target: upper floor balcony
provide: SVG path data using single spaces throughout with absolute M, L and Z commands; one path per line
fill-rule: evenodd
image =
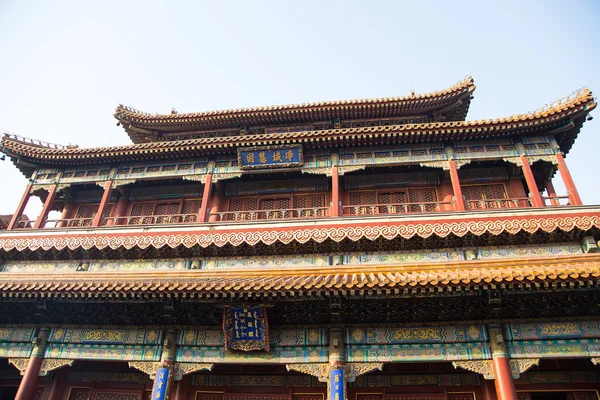
M 258 221 L 292 221 L 355 217 L 368 218 L 405 215 L 412 218 L 452 212 L 487 212 L 491 210 L 560 207 L 582 204 L 561 155 L 556 163 L 569 194 L 561 196 L 556 194 L 550 178 L 538 172 L 543 170 L 525 163 L 519 166 L 503 162 L 472 164 L 458 168 L 453 160 L 447 161 L 447 168 L 437 169 L 425 167 L 388 168 L 389 173 L 382 173 L 377 169 L 344 172 L 341 167 L 331 166 L 326 169 L 330 177 L 297 173 L 273 174 L 253 174 L 220 180 L 208 173 L 204 182 L 192 182 L 178 179 L 131 182 L 121 185 L 117 181 L 107 180 L 103 188 L 93 185 L 71 185 L 67 191 L 55 184 L 41 189 L 29 186 L 8 228 L 22 230 L 48 228 L 65 229 L 86 229 L 105 226 L 138 226 L 231 223 L 250 223 Z M 42 213 L 34 221 L 22 216 L 27 202 L 33 194 L 45 198 Z

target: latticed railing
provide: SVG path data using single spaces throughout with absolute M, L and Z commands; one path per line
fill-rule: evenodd
M 343 215 L 353 215 L 358 216 L 363 215 L 386 214 L 424 213 L 429 212 L 449 211 L 454 209 L 454 204 L 450 201 L 440 201 L 438 202 L 415 202 L 397 203 L 375 204 L 366 204 L 343 206 Z
M 465 205 L 468 210 L 489 209 L 518 208 L 530 207 L 531 205 L 529 198 L 513 198 L 509 199 L 505 198 L 501 198 L 497 199 L 488 199 L 470 200 L 466 200 Z
M 260 210 L 234 211 L 210 213 L 210 217 L 216 217 L 217 221 L 242 221 L 265 220 L 290 219 L 297 218 L 315 218 L 329 216 L 330 214 L 330 207 L 313 207 L 309 208 L 279 209 Z

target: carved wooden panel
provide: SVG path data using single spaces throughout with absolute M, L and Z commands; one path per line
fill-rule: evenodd
M 206 393 L 198 392 L 195 400 L 222 400 L 223 398 L 223 393 Z
M 69 400 L 88 400 L 90 395 L 90 389 L 72 389 L 69 395 Z
M 446 400 L 445 394 L 442 393 L 438 394 L 425 394 L 414 393 L 410 394 L 385 394 L 384 400 Z
M 475 400 L 474 393 L 448 393 L 447 396 L 447 400 Z
M 572 397 L 576 400 L 598 400 L 598 396 L 596 392 L 590 391 L 583 391 L 579 392 L 574 392 Z
M 93 391 L 90 397 L 90 400 L 140 400 L 142 393 L 138 392 L 128 392 L 106 391 Z
M 324 400 L 324 395 L 322 394 L 293 394 L 292 399 L 293 400 Z

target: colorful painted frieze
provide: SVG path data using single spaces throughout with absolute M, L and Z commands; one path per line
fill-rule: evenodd
M 482 343 L 488 340 L 486 331 L 484 325 L 467 325 L 463 326 L 442 326 L 414 327 L 382 328 L 353 328 L 347 330 L 346 339 L 346 343 L 351 345 L 374 344 L 396 344 L 419 343 L 452 343 L 475 342 Z

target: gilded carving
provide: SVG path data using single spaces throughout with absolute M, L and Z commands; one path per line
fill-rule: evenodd
M 123 330 L 89 330 L 84 333 L 83 340 L 88 341 L 101 341 L 120 342 L 124 342 L 126 332 Z
M 591 358 L 592 363 L 595 365 L 600 365 L 600 357 L 594 357 L 596 358 Z
M 503 161 L 511 163 L 517 165 L 518 167 L 522 167 L 523 165 L 521 159 L 518 157 L 507 157 L 503 158 Z
M 122 180 L 114 180 L 113 183 L 112 187 L 113 189 L 117 187 L 124 186 L 128 184 L 134 183 L 137 181 L 134 179 L 124 179 Z
M 539 359 L 520 359 L 516 360 L 510 360 L 511 369 L 514 380 L 520 378 L 520 374 L 526 371 L 531 367 L 539 365 Z
M 354 382 L 357 377 L 364 374 L 377 370 L 382 371 L 384 363 L 350 363 L 345 365 L 346 380 L 349 382 Z
M 326 363 L 313 363 L 311 364 L 287 364 L 285 368 L 289 371 L 292 370 L 317 377 L 320 382 L 328 382 L 331 369 L 330 365 Z M 345 374 L 345 378 L 347 382 L 354 382 L 357 377 L 364 374 L 377 370 L 381 371 L 383 367 L 384 363 L 349 363 L 343 366 Z
M 173 380 L 181 380 L 184 375 L 195 372 L 204 370 L 211 371 L 214 365 L 214 364 L 189 363 L 176 363 L 174 368 L 173 375 Z
M 213 174 L 212 181 L 214 183 L 223 180 L 238 178 L 242 176 L 242 175 L 241 171 L 240 173 L 229 173 L 217 174 Z M 205 181 L 202 182 L 205 183 Z
M 550 336 L 572 335 L 576 335 L 581 333 L 580 327 L 578 323 L 555 323 L 551 324 L 540 324 L 538 328 L 541 335 Z
M 418 164 L 423 167 L 436 168 L 441 168 L 444 170 L 449 170 L 450 168 L 449 162 L 446 160 L 440 160 L 442 161 L 438 161 L 422 162 Z
M 163 366 L 162 362 L 140 361 L 130 361 L 128 364 L 130 368 L 134 368 L 149 375 L 151 379 L 154 379 L 159 368 Z
M 528 156 L 527 158 L 530 164 L 532 164 L 537 161 L 543 161 L 551 163 L 555 165 L 558 165 L 558 161 L 554 155 L 542 155 L 538 156 Z
M 491 360 L 479 360 L 477 361 L 456 361 L 451 364 L 456 368 L 460 368 L 464 369 L 483 375 L 484 379 L 490 380 L 491 379 L 495 379 L 495 377 Z
M 44 359 L 40 367 L 39 376 L 46 376 L 49 372 L 67 365 L 70 366 L 74 364 L 74 360 L 59 359 Z M 21 375 L 24 375 L 29 361 L 29 359 L 25 358 L 19 358 L 15 359 L 9 359 L 9 363 L 13 364 L 20 372 Z
M 323 174 L 327 176 L 331 176 L 332 172 L 332 168 L 330 167 L 316 167 L 314 168 L 302 168 L 301 171 L 302 173 L 317 174 Z
M 366 166 L 364 165 L 352 165 L 350 166 L 344 166 L 338 167 L 338 175 L 343 176 L 345 173 L 357 171 L 364 170 Z M 331 177 L 331 172 L 327 175 Z
M 317 377 L 320 382 L 327 382 L 329 379 L 330 366 L 326 363 L 313 363 L 309 364 L 286 364 L 286 371 L 297 371 L 301 373 Z

